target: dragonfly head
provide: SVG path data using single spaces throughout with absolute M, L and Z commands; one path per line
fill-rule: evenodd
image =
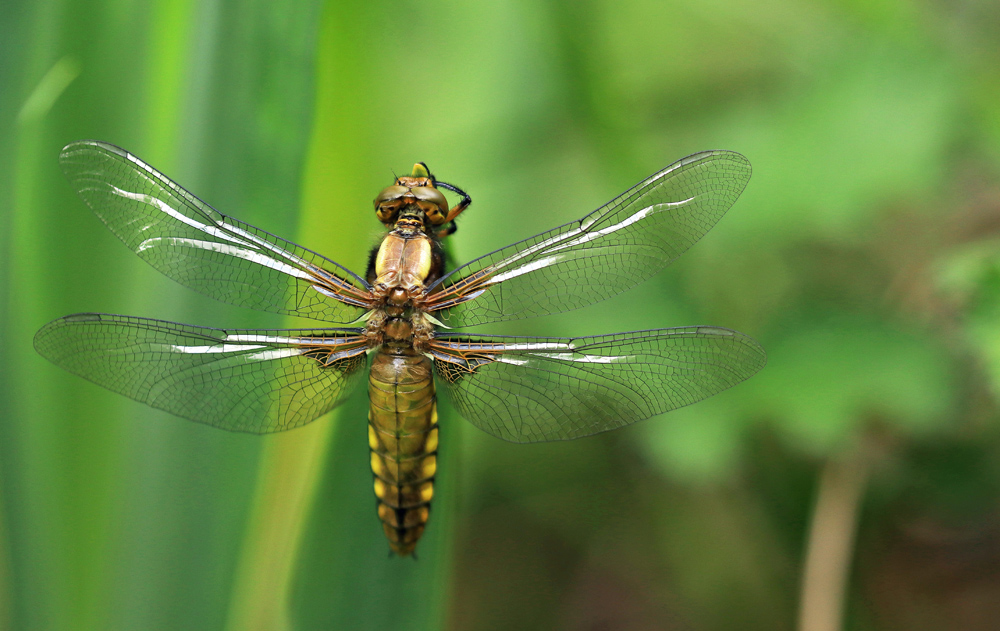
M 444 224 L 449 213 L 447 200 L 442 192 L 436 188 L 436 180 L 424 163 L 415 163 L 411 175 L 398 177 L 392 185 L 382 190 L 373 202 L 378 219 L 387 226 L 394 225 L 403 210 L 422 215 L 426 222 L 435 226 Z

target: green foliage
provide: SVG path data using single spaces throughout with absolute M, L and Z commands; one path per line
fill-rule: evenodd
M 945 352 L 926 337 L 891 328 L 884 322 L 866 320 L 829 321 L 817 326 L 789 332 L 770 348 L 771 369 L 760 380 L 754 394 L 759 401 L 764 415 L 775 420 L 790 439 L 819 454 L 834 451 L 868 425 L 891 425 L 895 431 L 918 435 L 953 420 L 947 416 L 954 394 L 950 361 Z

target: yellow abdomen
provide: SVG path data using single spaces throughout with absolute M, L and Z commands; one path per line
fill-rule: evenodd
M 378 499 L 378 514 L 393 551 L 402 557 L 411 554 L 422 534 L 429 516 L 430 502 L 432 498 L 438 440 L 437 415 L 431 360 L 410 349 L 388 349 L 383 347 L 374 357 L 369 380 L 370 407 L 368 432 L 375 492 Z

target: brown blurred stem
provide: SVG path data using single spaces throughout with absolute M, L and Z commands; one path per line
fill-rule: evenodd
M 815 507 L 811 522 L 802 580 L 798 631 L 840 631 L 857 527 L 859 509 L 864 493 L 871 465 L 868 446 L 869 439 L 863 436 L 854 446 L 838 456 L 832 456 L 826 461 L 821 473 Z

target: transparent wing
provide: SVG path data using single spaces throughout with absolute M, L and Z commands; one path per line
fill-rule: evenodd
M 151 406 L 194 421 L 234 431 L 262 434 L 292 429 L 316 419 L 340 403 L 365 374 L 366 348 L 359 329 L 299 330 L 221 330 L 125 316 L 102 314 L 76 314 L 55 320 L 40 329 L 33 340 L 37 351 L 55 364 L 108 389 Z
M 290 242 L 223 215 L 133 155 L 113 145 L 95 141 L 79 141 L 66 146 L 60 155 L 62 169 L 79 194 L 110 230 L 141 258 L 175 281 L 214 298 L 243 307 L 334 322 L 351 322 L 371 306 L 367 282 L 338 264 Z
M 584 218 L 504 248 L 459 267 L 430 288 L 421 309 L 438 312 L 434 316 L 450 327 L 472 326 L 492 322 L 551 314 L 579 308 L 610 297 L 638 285 L 681 255 L 713 227 L 738 198 L 751 176 L 751 166 L 744 156 L 730 151 L 710 151 L 691 155 L 656 173 Z
M 519 443 L 571 439 L 621 427 L 705 399 L 752 376 L 766 364 L 765 352 L 753 339 L 730 329 L 703 326 L 640 331 L 582 338 L 525 338 L 501 336 L 473 337 L 456 334 L 438 334 L 430 347 L 438 377 L 459 412 L 477 427 L 501 439 Z

